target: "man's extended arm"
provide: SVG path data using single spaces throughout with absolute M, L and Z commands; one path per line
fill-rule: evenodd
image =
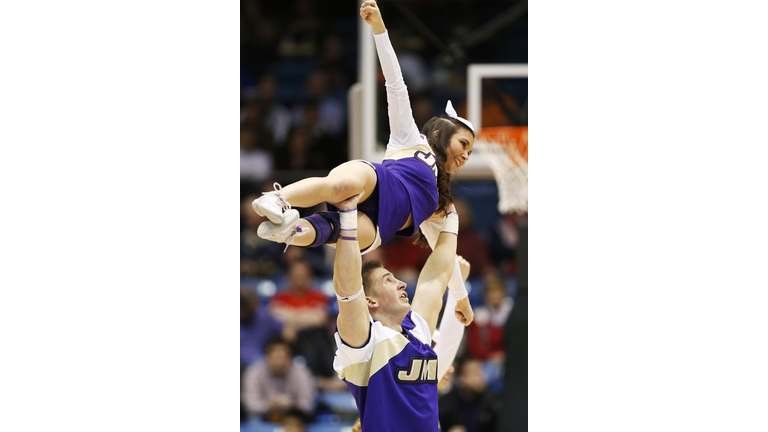
M 471 323 L 474 317 L 474 313 L 468 299 L 468 294 L 464 284 L 466 278 L 462 278 L 461 267 L 457 257 L 454 267 L 453 273 L 448 283 L 448 287 L 451 294 L 456 301 L 452 307 L 457 315 L 457 319 L 467 327 Z M 420 225 L 421 232 L 427 240 L 429 245 L 434 249 L 439 234 L 443 226 L 442 220 L 431 218 Z
M 458 222 L 458 216 L 455 212 L 455 207 L 451 203 L 447 209 L 449 213 L 445 220 L 446 224 L 439 236 L 433 250 L 419 276 L 415 295 L 412 305 L 412 310 L 416 312 L 426 320 L 429 326 L 429 331 L 432 335 L 436 327 L 437 321 L 442 304 L 442 298 L 448 282 L 452 274 L 456 257 L 456 253 Z
M 368 339 L 370 328 L 370 321 L 366 298 L 364 293 L 350 301 L 362 288 L 362 278 L 361 274 L 362 262 L 357 235 L 357 203 L 363 193 L 335 205 L 340 209 L 341 230 L 342 230 L 337 243 L 334 261 L 334 271 L 333 282 L 335 291 L 338 297 L 339 311 L 337 319 L 337 326 L 339 334 L 343 342 L 352 347 L 362 347 Z

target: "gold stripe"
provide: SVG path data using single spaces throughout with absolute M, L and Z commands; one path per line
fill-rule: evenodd
M 396 336 L 377 343 L 374 349 L 372 357 L 368 362 L 351 365 L 346 367 L 338 374 L 340 379 L 345 379 L 349 382 L 357 386 L 367 386 L 370 378 L 373 375 L 386 365 L 390 359 L 399 354 L 409 343 L 406 338 L 399 334 Z
M 429 369 L 428 376 L 427 380 L 436 380 L 437 374 L 438 359 L 433 359 L 435 360 L 429 360 L 428 364 L 427 364 Z
M 432 153 L 430 146 L 426 144 L 419 144 L 405 149 L 393 150 L 385 152 L 384 160 L 395 160 L 414 157 L 414 153 L 419 150 L 426 153 Z

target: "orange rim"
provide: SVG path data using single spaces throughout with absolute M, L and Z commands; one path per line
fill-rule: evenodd
M 505 126 L 503 127 L 492 127 L 482 128 L 477 135 L 476 139 L 486 142 L 506 146 L 515 143 L 518 151 L 527 162 L 528 160 L 528 126 Z M 514 164 L 514 160 L 510 154 L 510 148 L 507 153 Z

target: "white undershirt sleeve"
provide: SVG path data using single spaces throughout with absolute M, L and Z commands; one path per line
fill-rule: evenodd
M 455 358 L 463 337 L 465 326 L 457 320 L 453 311 L 457 303 L 453 296 L 448 296 L 446 301 L 445 310 L 439 325 L 439 339 L 436 343 L 434 349 L 438 357 L 438 382 L 444 377 Z
M 398 61 L 387 32 L 374 36 L 378 55 L 385 79 L 388 105 L 388 114 L 391 132 L 387 147 L 388 151 L 411 147 L 417 144 L 426 143 L 426 139 L 421 134 L 414 120 L 407 90 Z

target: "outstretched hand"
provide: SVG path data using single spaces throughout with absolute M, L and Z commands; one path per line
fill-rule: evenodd
M 455 315 L 458 321 L 466 326 L 470 325 L 474 318 L 474 313 L 470 304 L 468 297 L 458 300 L 455 309 Z
M 361 5 L 360 12 L 361 17 L 373 28 L 374 34 L 381 34 L 386 31 L 380 11 L 375 0 L 368 0 Z

